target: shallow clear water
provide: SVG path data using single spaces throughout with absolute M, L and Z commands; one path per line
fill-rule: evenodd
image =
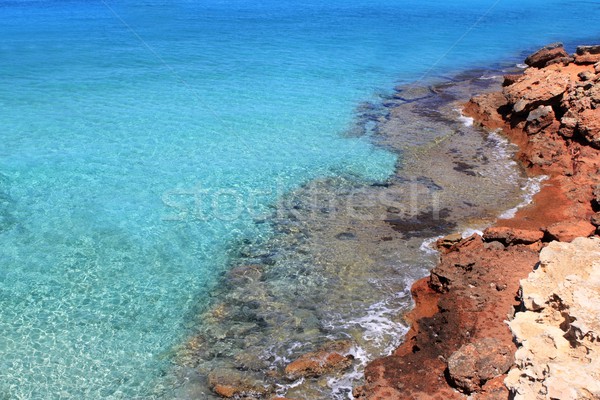
M 368 181 L 384 180 L 393 171 L 397 156 L 372 145 L 367 137 L 351 138 L 342 134 L 353 126 L 354 107 L 399 83 L 445 75 L 465 68 L 520 57 L 520 51 L 557 40 L 570 42 L 591 41 L 598 33 L 600 2 L 596 1 L 441 1 L 218 1 L 42 1 L 16 0 L 0 2 L 0 356 L 0 398 L 19 399 L 86 398 L 154 398 L 170 390 L 163 376 L 169 367 L 171 350 L 185 335 L 190 316 L 219 274 L 228 264 L 240 240 L 270 235 L 268 224 L 257 224 L 280 195 L 314 178 L 345 175 Z

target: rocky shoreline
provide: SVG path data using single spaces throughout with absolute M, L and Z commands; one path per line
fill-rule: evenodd
M 600 216 L 600 46 L 581 46 L 570 56 L 559 43 L 544 48 L 527 58 L 528 67 L 523 74 L 505 76 L 502 90 L 473 97 L 464 107 L 464 112 L 488 130 L 499 129 L 519 147 L 517 158 L 530 176 L 547 175 L 547 179 L 531 205 L 518 211 L 512 219 L 500 219 L 481 236 L 477 234 L 464 239 L 458 234 L 437 241 L 441 260 L 428 277 L 416 282 L 411 289 L 417 307 L 407 315 L 413 326 L 402 344 L 392 355 L 371 362 L 365 369 L 365 385 L 354 389 L 355 398 L 363 399 L 459 399 L 467 397 L 481 399 L 600 399 L 597 369 L 599 323 L 597 270 L 600 260 L 599 239 L 580 239 L 597 235 Z
M 483 93 L 500 84 L 502 74 L 516 69 L 497 68 L 464 72 L 458 75 L 436 79 L 436 83 L 400 86 L 379 101 L 360 105 L 357 111 L 357 125 L 348 135 L 367 135 L 369 140 L 398 154 L 397 170 L 384 182 L 363 182 L 351 176 L 318 179 L 283 197 L 273 216 L 263 221 L 273 227 L 274 235 L 265 240 L 241 242 L 238 255 L 211 295 L 210 303 L 194 317 L 192 334 L 174 353 L 178 398 L 271 398 L 279 394 L 294 399 L 329 400 L 350 398 L 353 387 L 362 381 L 364 367 L 368 361 L 388 354 L 400 344 L 409 327 L 403 316 L 412 306 L 409 286 L 435 266 L 438 254 L 423 246 L 424 242 L 453 231 L 488 226 L 498 214 L 523 202 L 522 187 L 529 181 L 511 157 L 516 149 L 499 135 L 486 133 L 461 116 L 459 108 L 474 93 Z
M 277 235 L 265 242 L 242 245 L 239 260 L 224 277 L 193 335 L 176 353 L 180 379 L 184 380 L 177 398 L 204 398 L 275 399 L 284 394 L 288 399 L 462 399 L 551 398 L 539 393 L 567 393 L 548 377 L 549 352 L 533 353 L 546 367 L 535 369 L 527 337 L 537 332 L 526 323 L 508 327 L 506 321 L 520 315 L 546 308 L 548 323 L 565 332 L 567 345 L 580 350 L 566 354 L 561 367 L 587 363 L 583 353 L 592 354 L 597 330 L 586 332 L 560 306 L 528 305 L 520 295 L 520 282 L 540 263 L 540 252 L 557 242 L 567 243 L 578 237 L 594 236 L 600 221 L 600 115 L 600 47 L 581 47 L 570 57 L 560 45 L 550 45 L 527 59 L 529 67 L 521 73 L 487 77 L 488 71 L 477 71 L 434 85 L 400 87 L 380 104 L 366 103 L 357 111 L 361 121 L 350 134 L 370 134 L 370 140 L 402 155 L 395 174 L 385 182 L 366 185 L 351 178 L 329 178 L 312 182 L 285 197 L 271 222 Z M 518 205 L 518 187 L 542 176 L 546 179 L 530 205 L 488 227 L 481 235 L 450 234 L 453 230 L 489 226 L 500 212 Z M 421 250 L 423 239 L 446 234 L 437 243 L 439 262 Z M 408 313 L 407 283 L 425 275 L 420 270 L 433 267 L 429 276 L 415 282 L 410 292 L 417 306 Z M 498 135 L 499 129 L 519 149 L 512 151 Z M 519 161 L 528 178 L 508 161 L 511 154 Z M 462 106 L 463 113 L 477 122 L 473 128 L 456 111 Z M 389 343 L 399 343 L 407 330 L 403 343 L 389 356 Z M 591 395 L 559 398 L 598 398 Z M 588 264 L 583 279 L 592 275 Z M 355 384 L 364 371 L 363 384 Z M 564 318 L 556 324 L 556 312 Z M 472 93 L 480 93 L 465 104 Z

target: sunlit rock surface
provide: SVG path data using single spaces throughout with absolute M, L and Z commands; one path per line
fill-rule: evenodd
M 540 253 L 540 266 L 521 282 L 523 302 L 526 311 L 518 313 L 509 326 L 521 346 L 516 353 L 516 365 L 509 373 L 505 383 L 515 394 L 515 399 L 600 399 L 600 289 L 600 238 L 577 238 L 572 243 L 552 242 Z

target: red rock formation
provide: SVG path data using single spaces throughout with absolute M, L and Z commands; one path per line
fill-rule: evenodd
M 491 246 L 480 237 L 475 235 L 459 242 L 442 255 L 440 264 L 432 271 L 430 278 L 418 282 L 415 286 L 420 296 L 416 297 L 417 307 L 412 314 L 416 321 L 404 344 L 392 355 L 375 361 L 368 366 L 365 373 L 366 385 L 356 390 L 357 397 L 367 399 L 451 399 L 464 397 L 450 386 L 446 377 L 447 361 L 463 346 L 474 341 L 492 338 L 502 345 L 515 351 L 510 332 L 502 324 L 518 301 L 514 299 L 519 283 L 510 276 L 526 275 L 537 260 L 537 251 L 525 245 L 514 245 L 507 248 Z M 489 354 L 478 360 L 479 364 L 493 363 L 493 355 Z M 421 314 L 423 297 L 427 298 L 425 312 Z M 486 380 L 477 380 L 481 384 L 485 384 Z
M 592 235 L 600 223 L 597 212 L 600 207 L 600 86 L 600 65 L 591 64 L 600 61 L 600 46 L 579 47 L 573 58 L 567 57 L 561 46 L 550 46 L 527 58 L 530 67 L 520 76 L 506 76 L 502 91 L 476 96 L 465 105 L 464 112 L 489 129 L 500 128 L 520 149 L 517 156 L 530 175 L 546 174 L 549 178 L 530 206 L 520 210 L 513 219 L 498 220 L 496 226 L 486 230 L 483 238 L 477 235 L 462 240 L 452 237 L 437 242 L 441 253 L 440 262 L 428 278 L 418 281 L 413 287 L 416 308 L 409 315 L 412 327 L 403 344 L 390 356 L 373 361 L 365 369 L 365 385 L 355 389 L 356 397 L 362 399 L 453 399 L 467 398 L 457 388 L 465 392 L 472 392 L 477 399 L 508 399 L 509 393 L 503 384 L 505 364 L 490 351 L 486 353 L 472 351 L 486 343 L 514 352 L 516 348 L 505 322 L 520 304 L 518 296 L 519 280 L 526 277 L 539 259 L 539 250 L 550 240 L 571 241 L 574 237 Z M 482 371 L 474 371 L 475 366 L 480 366 Z
M 494 338 L 484 338 L 484 339 L 463 345 L 458 351 L 454 352 L 448 360 L 448 371 L 452 382 L 461 392 L 470 393 L 476 391 L 488 381 L 497 377 L 507 372 L 513 364 L 514 360 L 513 354 L 514 350 L 512 346 L 509 346 Z
M 542 68 L 546 66 L 551 62 L 557 59 L 563 59 L 569 57 L 565 50 L 562 43 L 555 43 L 544 47 L 533 54 L 526 58 L 525 62 L 528 66 L 538 68 Z
M 576 53 L 574 57 L 575 59 L 575 63 L 580 64 L 591 64 L 596 63 L 600 61 L 600 45 L 593 46 L 581 46 L 577 47 Z

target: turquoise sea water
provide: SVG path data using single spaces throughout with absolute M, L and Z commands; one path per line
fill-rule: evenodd
M 0 399 L 130 399 L 169 398 L 168 372 L 171 352 L 189 329 L 189 313 L 200 304 L 217 275 L 226 268 L 239 240 L 270 235 L 268 224 L 259 224 L 279 196 L 313 178 L 346 175 L 368 181 L 383 181 L 395 167 L 397 156 L 371 145 L 367 137 L 348 137 L 356 106 L 397 84 L 426 79 L 498 61 L 521 59 L 521 51 L 559 40 L 570 42 L 599 42 L 600 1 L 391 1 L 374 0 L 289 1 L 149 0 L 143 1 L 5 0 L 0 5 Z

